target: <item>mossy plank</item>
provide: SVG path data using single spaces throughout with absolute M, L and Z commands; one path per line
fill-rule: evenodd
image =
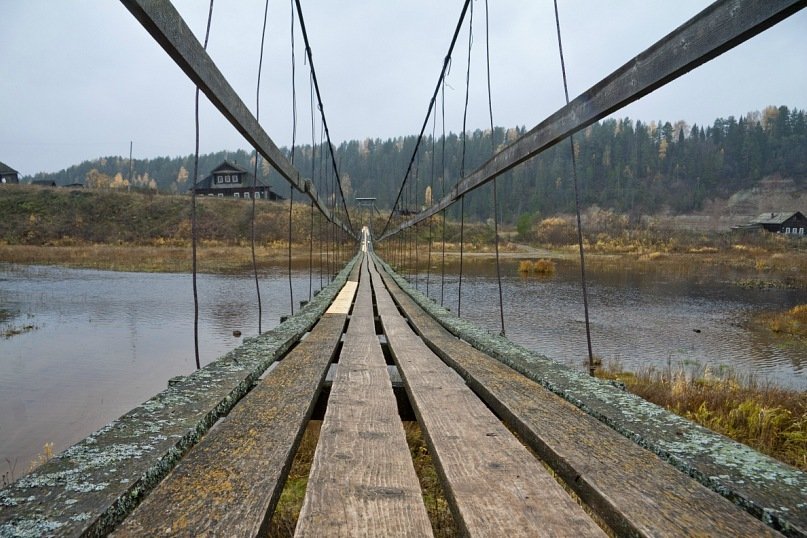
M 199 441 L 211 426 L 249 392 L 269 365 L 282 356 L 315 324 L 345 282 L 357 259 L 358 254 L 314 300 L 283 324 L 255 338 L 246 339 L 243 345 L 187 377 L 184 381 L 165 390 L 60 454 L 31 473 L 24 476 L 0 492 L 0 537 L 72 536 L 76 535 L 99 536 L 108 534 L 172 468 L 187 450 Z
M 413 331 L 398 311 L 374 267 L 372 273 L 378 311 L 390 348 L 427 441 L 458 523 L 468 536 L 606 536 L 603 532 L 574 500 L 561 487 L 541 464 L 507 429 L 502 423 L 468 387 L 460 376 L 440 360 Z
M 363 263 L 358 293 L 347 330 L 313 462 L 295 536 L 432 536 L 432 531 L 398 411 L 384 357 L 375 330 L 369 274 Z
M 670 466 L 648 450 L 644 449 L 537 383 L 452 335 L 403 292 L 388 275 L 383 275 L 387 287 L 404 313 L 430 348 L 464 377 L 469 386 L 533 448 L 567 484 L 621 536 L 779 536 L 777 532 L 716 493 Z
M 248 394 L 240 401 L 220 424 L 189 451 L 172 472 L 156 487 L 115 532 L 115 536 L 177 536 L 226 535 L 255 536 L 267 524 L 279 498 L 290 464 L 343 331 L 347 315 L 325 314 L 303 340 Z
M 638 444 L 650 450 L 682 471 L 741 507 L 767 524 L 789 536 L 807 537 L 807 474 L 692 422 L 610 384 L 573 370 L 557 362 L 477 327 L 451 313 L 412 287 L 377 256 L 376 261 L 412 299 L 451 333 L 545 387 Z

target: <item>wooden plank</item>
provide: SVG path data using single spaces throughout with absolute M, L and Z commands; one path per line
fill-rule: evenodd
M 217 420 L 228 413 L 239 400 L 252 389 L 261 374 L 276 360 L 282 357 L 314 325 L 338 292 L 356 262 L 357 256 L 300 312 L 281 325 L 255 338 L 247 338 L 242 345 L 151 398 L 0 491 L 0 536 L 44 536 L 56 534 L 64 536 L 100 536 L 109 533 L 169 472 L 189 449 L 198 442 Z
M 474 172 L 459 181 L 440 202 L 387 233 L 380 234 L 382 240 L 437 214 L 468 193 L 569 136 L 646 95 L 758 34 L 807 6 L 807 0 L 719 0 L 619 68 L 568 104 L 557 111 L 517 140 L 504 148 Z
M 345 338 L 312 466 L 303 506 L 295 536 L 431 536 L 432 532 L 400 419 L 382 351 L 375 332 L 369 279 L 364 266 L 354 309 Z
M 626 391 L 568 367 L 489 332 L 455 316 L 415 289 L 381 262 L 400 287 L 447 330 L 551 391 L 627 438 L 652 452 L 681 471 L 766 523 L 790 536 L 807 537 L 807 473 L 786 464 L 677 415 Z
M 328 365 L 334 356 L 347 316 L 326 314 L 301 343 L 279 363 L 277 367 L 238 404 L 227 417 L 192 450 L 115 532 L 115 536 L 192 536 L 207 535 L 254 536 L 267 526 L 282 489 L 291 462 L 323 381 Z
M 264 130 L 223 75 L 172 4 L 163 0 L 120 0 L 124 5 L 213 104 L 243 137 L 267 159 L 283 178 L 301 193 L 306 193 L 328 220 L 334 222 L 350 236 L 355 237 L 351 230 L 330 213 L 325 201 L 321 200 L 312 182 L 304 179 Z
M 554 471 L 620 535 L 657 536 L 779 536 L 776 532 L 737 506 L 688 477 L 654 455 L 531 380 L 452 335 L 427 314 L 386 275 L 382 275 L 388 289 L 428 346 L 464 377 L 471 388 L 518 432 Z
M 523 445 L 517 440 L 453 370 L 444 364 L 411 329 L 398 311 L 374 268 L 372 274 L 378 311 L 394 358 L 403 378 L 411 402 L 428 441 L 457 520 L 467 535 L 475 536 L 604 536 L 603 532 L 570 497 Z

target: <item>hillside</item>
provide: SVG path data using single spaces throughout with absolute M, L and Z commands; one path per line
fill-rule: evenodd
M 159 195 L 109 190 L 46 188 L 23 185 L 4 185 L 0 190 L 0 244 L 63 245 L 94 243 L 147 245 L 158 244 L 187 244 L 191 237 L 190 198 L 184 195 Z M 237 245 L 250 237 L 251 204 L 245 201 L 200 197 L 198 201 L 198 229 L 201 240 Z M 288 203 L 260 201 L 256 205 L 256 235 L 264 245 L 276 241 L 286 241 L 288 230 Z M 295 241 L 302 242 L 308 239 L 310 217 L 307 206 L 294 206 Z
M 603 120 L 574 135 L 582 202 L 634 216 L 664 212 L 683 214 L 705 210 L 713 199 L 725 199 L 739 191 L 754 189 L 767 176 L 791 179 L 794 189 L 803 191 L 807 182 L 807 118 L 804 110 L 773 106 L 738 117 L 718 118 L 709 126 L 691 125 L 683 121 L 635 121 L 628 118 Z M 548 215 L 572 211 L 574 200 L 569 146 L 561 143 L 500 177 L 499 186 L 503 220 L 513 225 L 521 215 Z M 413 136 L 344 142 L 335 150 L 346 196 L 376 196 L 378 207 L 389 209 L 396 195 L 417 139 Z M 408 210 L 424 205 L 427 185 L 432 187 L 434 200 L 455 183 L 462 169 L 462 138 L 453 133 L 423 140 L 403 203 Z M 191 183 L 193 156 L 133 160 L 130 185 L 169 193 L 185 193 Z M 23 180 L 52 180 L 62 185 L 78 182 L 100 186 L 122 186 L 129 176 L 130 161 L 121 157 L 108 157 L 85 162 L 54 174 L 38 174 Z M 473 170 L 490 157 L 493 147 L 501 148 L 525 133 L 524 128 L 496 128 L 494 133 L 478 131 L 467 133 L 464 170 Z M 333 192 L 333 178 L 320 146 L 299 146 L 294 160 L 299 169 L 312 176 L 321 194 Z M 199 177 L 203 177 L 226 158 L 250 169 L 253 165 L 252 152 L 240 151 L 200 155 Z M 483 188 L 466 197 L 466 214 L 484 221 L 492 215 L 490 188 Z M 264 166 L 262 174 L 283 197 L 288 195 L 287 183 Z

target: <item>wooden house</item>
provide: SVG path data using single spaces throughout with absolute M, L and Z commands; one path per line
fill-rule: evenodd
M 209 175 L 196 183 L 194 189 L 197 195 L 231 198 L 250 198 L 252 192 L 254 175 L 241 167 L 225 160 L 222 164 L 213 169 Z M 270 186 L 261 180 L 258 180 L 255 186 L 255 199 L 281 200 L 284 199 L 272 191 Z
M 781 212 L 763 213 L 750 222 L 750 226 L 755 227 L 762 228 L 770 232 L 804 236 L 807 232 L 807 219 L 802 213 L 798 212 Z
M 19 176 L 18 172 L 7 165 L 1 162 L 0 163 L 0 184 L 19 184 Z

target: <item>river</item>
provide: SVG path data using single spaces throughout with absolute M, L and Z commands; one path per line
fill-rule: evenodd
M 0 307 L 15 314 L 0 329 L 34 327 L 0 342 L 0 475 L 20 477 L 47 442 L 57 453 L 162 390 L 170 377 L 194 371 L 193 307 L 190 275 L 131 273 L 0 264 Z M 652 366 L 659 368 L 732 368 L 792 389 L 807 390 L 807 346 L 783 342 L 762 331 L 748 330 L 748 319 L 758 311 L 779 310 L 807 301 L 804 291 L 743 289 L 731 282 L 739 276 L 718 271 L 707 273 L 684 268 L 677 272 L 609 267 L 591 269 L 589 283 L 593 353 L 628 370 Z M 544 278 L 518 276 L 516 260 L 506 260 L 502 267 L 507 336 L 514 341 L 582 371 L 586 348 L 579 274 L 574 262 L 559 260 L 555 276 Z M 199 275 L 201 363 L 206 364 L 257 333 L 257 309 L 254 281 L 250 275 L 225 276 Z M 461 316 L 495 332 L 499 331 L 498 295 L 494 266 L 489 262 L 465 262 Z M 261 275 L 264 331 L 276 325 L 281 315 L 289 312 L 288 279 L 281 267 Z M 456 265 L 449 267 L 444 286 L 444 303 L 456 313 L 458 277 Z M 308 271 L 296 270 L 292 279 L 295 301 L 308 298 Z M 437 269 L 430 274 L 430 295 L 440 300 L 440 275 Z M 425 290 L 427 274 L 422 272 L 416 280 L 419 288 Z M 314 274 L 314 290 L 319 288 L 319 276 Z

